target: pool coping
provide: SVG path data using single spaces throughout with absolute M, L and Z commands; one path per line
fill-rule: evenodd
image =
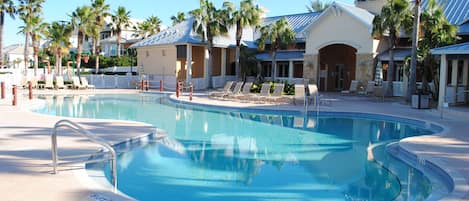
M 421 168 L 426 168 L 433 169 L 432 174 L 449 177 L 443 180 L 444 184 L 451 188 L 449 193 L 439 199 L 435 196 L 433 191 L 425 200 L 431 201 L 436 200 L 442 200 L 446 201 L 455 200 L 462 200 L 469 191 L 468 181 L 466 179 L 461 173 L 439 159 L 429 156 L 423 156 L 414 152 L 410 149 L 405 147 L 401 143 L 403 140 L 421 137 L 421 136 L 410 137 L 404 138 L 397 142 L 398 150 L 402 155 L 395 154 L 386 149 L 388 153 L 404 162 L 417 163 L 422 163 L 426 165 L 419 167 L 411 166 L 418 169 Z M 319 111 L 319 113 L 323 112 L 342 113 L 348 113 L 376 115 L 406 120 L 410 120 L 418 122 L 422 122 L 425 124 L 435 125 L 441 128 L 441 130 L 429 135 L 436 136 L 446 136 L 449 130 L 447 126 L 438 123 L 430 120 L 423 120 L 397 115 L 374 112 L 359 113 L 355 112 L 344 112 L 324 111 L 324 109 Z M 200 106 L 214 108 L 228 108 L 242 110 L 252 110 L 251 106 L 248 108 L 225 105 L 214 105 L 205 103 L 195 102 L 183 99 L 176 98 L 175 95 L 170 95 L 169 100 L 175 103 L 182 103 L 190 105 Z M 294 110 L 282 108 L 274 108 L 282 111 L 301 112 L 300 110 Z M 429 175 L 428 171 L 422 171 L 427 178 L 432 179 L 434 175 Z M 266 111 L 273 110 L 273 108 L 257 108 L 253 110 L 264 110 Z M 142 92 L 145 93 L 149 93 L 158 94 L 158 92 Z M 275 105 L 268 105 L 271 107 L 275 107 Z M 313 110 L 312 112 L 317 112 Z M 444 175 L 441 174 L 442 171 Z

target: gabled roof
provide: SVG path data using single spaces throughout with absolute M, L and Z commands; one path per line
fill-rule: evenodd
M 446 17 L 451 24 L 455 25 L 459 25 L 463 22 L 467 20 L 469 17 L 469 1 L 467 0 L 437 0 L 437 2 L 441 4 L 443 8 L 443 11 Z M 425 9 L 428 5 L 429 0 L 424 0 L 421 7 Z
M 352 5 L 347 4 L 338 2 L 333 2 L 330 6 L 319 15 L 306 29 L 310 29 L 310 27 L 314 26 L 320 19 L 328 13 L 335 13 L 338 11 L 342 11 L 349 14 L 351 16 L 355 19 L 357 20 L 365 26 L 369 30 L 370 34 L 372 30 L 372 22 L 374 18 L 374 14 L 373 14 L 366 10 L 361 8 L 356 7 Z
M 395 48 L 393 54 L 394 52 L 394 58 L 393 56 L 394 61 L 404 61 L 406 57 L 410 56 L 411 54 L 411 48 Z M 378 59 L 381 61 L 388 61 L 390 60 L 389 51 L 389 49 L 378 55 Z
M 449 54 L 469 54 L 469 42 L 464 43 L 447 46 L 431 49 L 431 53 L 436 55 Z
M 303 31 L 304 32 L 305 31 L 309 24 L 316 20 L 318 16 L 320 16 L 321 12 L 313 12 L 309 13 L 305 13 L 289 15 L 282 16 L 268 17 L 264 19 L 262 26 L 265 26 L 277 21 L 285 17 L 287 21 L 290 26 L 290 27 L 296 34 L 296 39 L 304 39 Z
M 6 55 L 7 54 L 16 54 L 20 55 L 24 54 L 24 44 L 15 44 L 3 48 L 2 52 Z M 33 49 L 33 48 L 29 46 L 28 48 L 29 50 L 29 54 L 32 55 Z

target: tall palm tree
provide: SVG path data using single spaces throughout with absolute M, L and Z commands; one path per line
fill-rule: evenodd
M 83 46 L 83 41 L 86 36 L 89 35 L 93 34 L 91 30 L 94 30 L 91 28 L 90 30 L 90 27 L 94 26 L 94 16 L 91 7 L 87 6 L 83 6 L 75 9 L 70 16 L 71 16 L 71 24 L 74 29 L 77 30 L 77 44 L 76 63 L 77 73 L 80 77 L 81 59 L 82 52 Z
M 42 4 L 46 1 L 44 0 L 21 0 L 20 3 L 19 10 L 20 16 L 23 21 L 25 24 L 23 28 L 22 27 L 22 31 L 25 35 L 24 59 L 25 63 L 25 70 L 24 72 L 26 76 L 28 66 L 29 44 L 29 40 L 33 26 L 32 23 L 34 23 L 33 17 L 34 18 L 41 15 L 42 13 Z M 34 61 L 35 63 L 38 61 Z
M 372 35 L 379 38 L 382 37 L 387 36 L 390 47 L 389 50 L 389 60 L 387 74 L 388 86 L 386 89 L 386 95 L 392 96 L 393 92 L 393 82 L 392 84 L 394 73 L 394 49 L 398 43 L 398 39 L 401 29 L 405 28 L 406 21 L 411 17 L 411 13 L 409 8 L 409 4 L 407 0 L 388 0 L 381 10 L 381 14 L 375 16 L 373 20 L 373 28 Z
M 184 12 L 179 12 L 175 15 L 171 16 L 172 24 L 173 26 L 177 24 L 186 20 L 186 17 Z
M 240 48 L 243 31 L 244 27 L 250 26 L 257 29 L 261 25 L 261 20 L 262 10 L 258 8 L 258 7 L 254 5 L 253 0 L 245 0 L 240 2 L 240 6 L 237 11 L 233 3 L 229 2 L 224 2 L 223 6 L 230 16 L 227 22 L 231 25 L 236 25 L 236 46 L 235 67 L 236 75 L 240 76 Z
M 3 51 L 2 53 L 3 45 L 3 30 L 4 26 L 5 14 L 6 14 L 10 15 L 11 19 L 15 17 L 16 9 L 14 5 L 12 0 L 1 0 L 0 3 L 0 65 L 3 65 Z
M 95 62 L 95 72 L 97 73 L 99 69 L 99 47 L 100 33 L 102 30 L 105 24 L 105 20 L 104 19 L 108 16 L 110 16 L 109 9 L 110 11 L 110 5 L 105 3 L 105 0 L 90 0 L 92 1 L 91 8 L 92 6 L 92 11 L 95 18 L 94 23 L 96 24 L 95 25 L 91 27 L 94 28 L 90 31 L 92 32 L 91 36 L 93 41 L 93 52 L 96 57 Z
M 34 73 L 35 77 L 37 75 L 38 63 L 39 46 L 40 40 L 44 34 L 48 25 L 48 24 L 43 22 L 41 17 L 39 16 L 34 16 L 30 18 L 25 18 L 24 16 L 20 16 L 21 20 L 23 21 L 25 25 L 18 28 L 20 28 L 20 32 L 24 34 L 29 30 L 29 35 L 31 36 L 31 40 L 33 47 L 34 69 Z
M 134 32 L 133 36 L 142 38 L 143 39 L 147 37 L 155 34 L 161 31 L 161 21 L 158 17 L 154 16 L 152 16 L 148 18 L 143 22 L 139 23 L 137 23 L 137 25 L 133 27 L 135 34 Z
M 120 45 L 121 47 L 120 41 L 121 37 L 122 29 L 127 28 L 130 26 L 130 11 L 127 11 L 125 7 L 119 6 L 118 8 L 112 16 L 112 25 L 113 29 L 117 36 L 117 43 L 116 41 L 117 49 L 117 56 L 120 57 Z
M 330 3 L 324 3 L 320 0 L 316 0 L 314 1 L 310 1 L 310 5 L 307 5 L 306 7 L 309 12 L 317 12 L 322 11 L 329 7 L 330 5 Z
M 417 51 L 419 30 L 420 18 L 420 8 L 421 0 L 415 0 L 414 9 L 414 14 L 413 16 L 414 20 L 412 34 L 412 41 L 411 62 L 410 68 L 409 83 L 409 87 L 407 91 L 406 97 L 407 101 L 409 101 L 411 97 L 411 95 L 415 93 L 416 91 L 416 79 L 417 57 Z
M 213 41 L 214 37 L 227 34 L 228 32 L 226 17 L 223 17 L 224 12 L 216 8 L 213 3 L 208 0 L 200 0 L 200 8 L 190 11 L 190 15 L 194 18 L 193 29 L 197 34 L 201 36 L 202 41 L 207 41 L 208 50 L 209 54 L 208 63 L 208 85 L 207 83 L 208 88 L 212 88 L 213 54 Z
M 283 46 L 293 43 L 295 40 L 295 33 L 290 27 L 285 17 L 277 21 L 265 26 L 260 29 L 261 36 L 258 40 L 258 48 L 262 51 L 264 50 L 267 43 L 271 44 L 270 45 L 269 53 L 270 53 L 272 60 L 272 76 L 275 80 L 276 72 L 276 52 Z
M 55 65 L 58 70 L 57 72 L 60 76 L 62 73 L 62 57 L 65 50 L 66 49 L 71 46 L 70 39 L 73 31 L 73 27 L 67 22 L 53 22 L 47 27 L 47 31 L 46 35 L 48 40 L 48 46 L 49 50 L 53 52 L 55 56 L 56 60 L 55 58 L 56 63 Z

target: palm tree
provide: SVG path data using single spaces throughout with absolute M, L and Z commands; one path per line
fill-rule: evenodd
M 94 26 L 94 18 L 93 13 L 91 7 L 87 6 L 81 6 L 83 7 L 79 7 L 69 16 L 73 19 L 71 19 L 71 24 L 74 29 L 77 30 L 77 44 L 76 63 L 77 73 L 80 78 L 81 58 L 83 46 L 83 41 L 86 36 L 89 35 L 93 34 L 91 30 L 93 30 L 93 28 L 90 29 L 90 27 Z
M 96 57 L 95 62 L 95 72 L 97 73 L 99 69 L 99 47 L 100 33 L 102 30 L 105 23 L 104 19 L 108 16 L 110 16 L 109 9 L 110 11 L 110 5 L 105 3 L 105 0 L 92 0 L 92 11 L 95 18 L 94 23 L 93 30 L 91 30 L 92 34 L 91 35 L 93 42 L 93 52 Z
M 64 50 L 71 46 L 70 39 L 73 31 L 73 27 L 67 22 L 52 22 L 47 28 L 47 33 L 46 35 L 48 39 L 48 48 L 54 53 L 56 60 L 55 58 L 56 63 L 55 65 L 58 70 L 57 74 L 61 75 L 62 73 L 62 58 Z
M 416 93 L 416 77 L 417 59 L 417 55 L 418 37 L 419 33 L 420 13 L 420 6 L 421 0 L 415 0 L 414 9 L 414 13 L 413 17 L 414 19 L 412 35 L 412 48 L 411 55 L 412 59 L 411 60 L 410 70 L 409 81 L 409 88 L 407 91 L 406 98 L 408 102 L 411 98 L 412 94 Z
M 158 17 L 152 16 L 140 23 L 137 23 L 137 25 L 133 27 L 134 31 L 134 32 L 133 36 L 138 37 L 143 39 L 147 37 L 155 34 L 161 31 L 161 21 Z
M 29 34 L 31 37 L 31 41 L 33 46 L 34 68 L 34 74 L 36 77 L 37 73 L 38 65 L 39 59 L 38 61 L 39 47 L 40 39 L 41 39 L 48 25 L 47 23 L 42 22 L 42 18 L 39 16 L 34 16 L 30 18 L 26 18 L 23 16 L 21 16 L 21 21 L 22 19 L 25 25 L 19 27 L 21 33 L 25 34 L 28 30 L 28 28 L 30 32 Z
M 117 37 L 116 41 L 117 47 L 117 56 L 120 57 L 120 46 L 121 46 L 120 42 L 122 30 L 124 28 L 128 28 L 130 25 L 130 11 L 128 11 L 124 8 L 126 7 L 119 6 L 118 8 L 112 16 L 112 23 L 113 31 L 116 33 Z
M 173 26 L 177 24 L 186 20 L 185 13 L 183 12 L 178 12 L 175 16 L 171 16 L 172 24 Z
M 209 52 L 208 65 L 208 88 L 212 88 L 213 48 L 213 41 L 214 37 L 227 34 L 228 30 L 225 20 L 227 18 L 222 16 L 225 13 L 220 10 L 216 9 L 212 2 L 209 2 L 209 0 L 200 0 L 200 8 L 190 11 L 190 15 L 194 18 L 193 29 L 197 34 L 201 36 L 202 40 L 203 41 L 207 40 L 208 52 Z
M 283 46 L 293 43 L 295 40 L 295 33 L 290 27 L 285 17 L 277 21 L 265 26 L 260 29 L 261 36 L 258 40 L 258 48 L 262 51 L 265 49 L 266 43 L 270 43 L 270 48 L 269 52 L 271 56 L 272 60 L 272 76 L 275 80 L 276 72 L 276 52 Z
M 243 31 L 244 27 L 249 26 L 253 27 L 257 29 L 261 23 L 261 18 L 262 10 L 258 8 L 258 7 L 254 5 L 253 0 L 245 0 L 240 2 L 240 6 L 238 10 L 235 10 L 234 4 L 230 2 L 224 2 L 223 6 L 228 13 L 231 17 L 227 20 L 230 25 L 236 25 L 236 46 L 235 67 L 236 75 L 240 75 L 240 60 L 239 62 L 240 54 L 240 48 Z
M 42 14 L 42 3 L 46 2 L 44 1 L 46 0 L 20 0 L 21 3 L 19 7 L 20 18 L 22 19 L 25 24 L 23 28 L 22 26 L 22 31 L 25 35 L 24 59 L 25 63 L 25 70 L 24 72 L 26 76 L 28 66 L 29 44 L 29 40 L 33 26 L 32 23 L 34 23 L 33 17 L 34 18 Z M 38 61 L 34 61 L 35 63 Z
M 310 5 L 309 6 L 307 5 L 306 7 L 309 12 L 317 12 L 322 11 L 329 7 L 330 5 L 330 3 L 324 3 L 320 0 L 316 0 L 314 1 L 310 1 Z
M 5 14 L 6 14 L 10 15 L 11 19 L 15 17 L 16 9 L 14 5 L 12 0 L 1 0 L 0 5 L 0 65 L 3 65 L 3 51 L 2 53 L 3 45 L 3 30 L 4 26 Z
M 380 14 L 375 16 L 373 20 L 373 28 L 372 35 L 376 37 L 382 37 L 387 36 L 390 47 L 389 50 L 389 60 L 387 74 L 388 86 L 386 89 L 386 95 L 392 96 L 393 92 L 393 82 L 392 84 L 394 73 L 394 48 L 396 47 L 401 29 L 405 28 L 405 22 L 409 19 L 411 15 L 409 7 L 409 4 L 407 0 L 389 0 L 383 7 Z

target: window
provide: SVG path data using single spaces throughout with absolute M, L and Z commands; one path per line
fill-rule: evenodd
M 262 76 L 265 77 L 271 77 L 272 73 L 272 63 L 270 62 L 262 62 Z
M 289 77 L 289 62 L 285 62 L 281 61 L 283 62 L 277 62 L 277 76 L 280 77 Z
M 303 61 L 295 61 L 294 64 L 293 73 L 293 77 L 296 78 L 303 78 Z
M 187 57 L 187 46 L 185 45 L 178 45 L 176 46 L 177 50 L 177 58 L 182 59 L 188 58 Z

